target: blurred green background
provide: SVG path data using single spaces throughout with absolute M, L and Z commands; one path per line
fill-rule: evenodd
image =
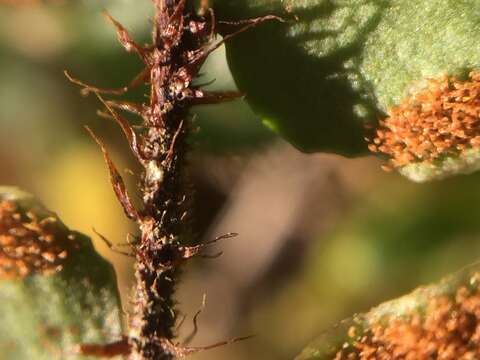
M 326 154 L 304 155 L 269 133 L 244 103 L 239 101 L 229 104 L 195 109 L 197 130 L 192 138 L 193 148 L 190 163 L 192 178 L 197 189 L 195 231 L 202 238 L 209 239 L 226 232 L 239 232 L 240 236 L 217 245 L 225 254 L 217 260 L 197 260 L 187 267 L 178 296 L 179 306 L 188 318 L 178 332 L 181 340 L 192 330 L 191 318 L 200 306 L 203 294 L 207 296 L 206 309 L 199 319 L 200 331 L 191 345 L 205 345 L 236 336 L 255 334 L 253 339 L 195 355 L 195 359 L 289 359 L 323 329 L 349 315 L 401 294 L 476 260 L 480 251 L 480 223 L 477 218 L 480 205 L 479 175 L 471 175 L 426 185 L 411 184 L 397 175 L 381 172 L 379 161 L 373 158 L 348 159 Z M 92 97 L 82 99 L 77 88 L 65 79 L 63 69 L 86 82 L 108 87 L 125 84 L 141 67 L 135 56 L 126 54 L 117 42 L 114 31 L 100 15 L 104 7 L 128 28 L 137 39 L 148 41 L 151 9 L 149 0 L 89 0 L 40 2 L 32 1 L 0 1 L 0 183 L 20 186 L 36 194 L 72 228 L 94 236 L 93 227 L 114 242 L 124 244 L 127 232 L 134 231 L 114 198 L 100 152 L 82 126 L 88 124 L 103 138 L 119 168 L 138 170 L 119 129 L 113 122 L 95 116 L 100 104 Z M 210 87 L 217 89 L 234 89 L 222 48 L 207 62 L 201 82 L 215 81 Z M 98 242 L 98 250 L 114 263 L 120 279 L 124 308 L 128 310 L 132 275 L 131 260 L 114 253 Z M 133 192 L 137 179 L 126 171 L 123 175 Z M 129 96 L 141 101 L 146 90 L 142 88 Z

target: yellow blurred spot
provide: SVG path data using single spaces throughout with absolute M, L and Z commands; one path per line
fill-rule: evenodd
M 51 210 L 55 210 L 61 218 L 70 229 L 79 231 L 90 236 L 94 242 L 96 247 L 103 256 L 113 263 L 119 276 L 119 282 L 120 288 L 125 287 L 129 282 L 132 270 L 132 260 L 126 256 L 116 253 L 108 248 L 93 231 L 92 226 L 113 243 L 125 243 L 127 232 L 132 230 L 131 224 L 125 216 L 111 188 L 107 169 L 100 151 L 92 144 L 74 144 L 71 148 L 67 149 L 64 154 L 58 156 L 40 180 L 41 197 Z M 116 153 L 111 153 L 111 157 L 116 163 L 120 172 L 124 175 L 121 158 Z M 127 246 L 121 251 L 130 251 Z M 125 178 L 132 175 L 125 174 Z
M 7 43 L 25 56 L 37 59 L 45 59 L 57 55 L 65 49 L 69 41 L 68 31 L 63 26 L 59 18 L 46 7 L 38 6 L 22 7 L 8 9 L 8 16 L 3 16 L 0 25 L 0 31 Z

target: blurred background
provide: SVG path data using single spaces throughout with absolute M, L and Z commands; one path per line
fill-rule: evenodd
M 187 318 L 178 332 L 181 340 L 192 331 L 192 317 L 201 306 L 203 294 L 206 294 L 206 307 L 199 319 L 200 330 L 191 345 L 201 346 L 238 336 L 254 334 L 255 338 L 194 355 L 193 359 L 291 359 L 308 342 L 328 326 L 355 312 L 363 311 L 380 302 L 397 296 L 476 260 L 480 250 L 480 223 L 477 218 L 480 207 L 479 174 L 425 185 L 412 184 L 396 175 L 380 171 L 380 162 L 373 158 L 347 159 L 333 155 L 300 153 L 264 128 L 245 103 L 238 102 L 195 109 L 198 131 L 194 134 L 190 168 L 197 194 L 195 206 L 195 232 L 206 241 L 227 232 L 239 232 L 239 237 L 221 242 L 211 252 L 224 251 L 223 257 L 213 260 L 195 260 L 186 268 L 178 293 L 178 304 Z M 145 42 L 149 37 L 151 10 L 149 0 L 52 0 L 46 3 L 32 0 L 0 0 L 0 184 L 20 186 L 36 194 L 72 228 L 90 234 L 97 242 L 97 249 L 113 263 L 119 276 L 124 308 L 128 311 L 132 274 L 131 260 L 110 250 L 93 234 L 92 227 L 116 243 L 124 243 L 128 232 L 135 231 L 125 217 L 112 192 L 101 153 L 83 128 L 86 123 L 102 137 L 131 189 L 135 188 L 136 178 L 128 172 L 138 170 L 119 129 L 114 123 L 96 116 L 99 105 L 94 97 L 81 98 L 78 88 L 68 82 L 63 75 L 64 68 L 86 82 L 106 87 L 123 85 L 142 68 L 135 56 L 125 53 L 116 40 L 115 31 L 102 19 L 101 10 L 105 8 L 126 26 L 137 39 Z M 204 68 L 202 82 L 215 81 L 210 88 L 231 90 L 235 87 L 224 59 L 224 49 L 219 49 Z M 131 99 L 142 100 L 144 89 L 129 95 Z

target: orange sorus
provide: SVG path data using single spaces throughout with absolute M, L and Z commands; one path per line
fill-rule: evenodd
M 374 137 L 370 142 L 369 147 L 370 151 L 384 154 L 388 156 L 390 166 L 398 168 L 416 162 L 429 162 L 449 156 L 454 157 L 461 156 L 466 150 L 480 148 L 480 71 L 474 71 L 469 74 L 469 79 L 461 80 L 445 76 L 439 80 L 429 80 L 427 88 L 407 98 L 399 105 L 389 109 L 387 118 L 381 122 Z

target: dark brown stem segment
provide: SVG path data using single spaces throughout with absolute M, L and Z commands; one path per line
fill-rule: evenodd
M 119 37 L 126 47 L 138 53 L 149 69 L 150 103 L 145 106 L 143 117 L 145 130 L 139 136 L 137 155 L 145 169 L 141 181 L 143 207 L 139 221 L 141 236 L 135 249 L 136 263 L 135 272 L 134 307 L 129 326 L 129 339 L 132 350 L 130 356 L 131 360 L 171 359 L 180 355 L 182 351 L 173 342 L 177 312 L 175 308 L 174 295 L 179 266 L 190 254 L 184 244 L 192 242 L 188 237 L 188 211 L 191 200 L 191 191 L 184 172 L 187 149 L 187 138 L 190 127 L 188 111 L 190 102 L 202 93 L 190 86 L 203 60 L 203 48 L 207 42 L 206 24 L 204 20 L 185 15 L 185 0 L 154 0 L 156 14 L 154 19 L 153 44 L 152 48 L 141 48 L 137 45 L 131 46 L 132 41 L 122 36 L 119 27 Z
M 150 103 L 134 110 L 143 117 L 145 131 L 137 136 L 127 123 L 116 114 L 112 107 L 123 108 L 121 104 L 106 107 L 122 128 L 135 154 L 145 169 L 141 181 L 143 208 L 138 217 L 141 233 L 140 239 L 134 251 L 136 257 L 134 307 L 130 323 L 129 339 L 131 347 L 130 360 L 165 360 L 184 356 L 203 349 L 183 347 L 173 342 L 177 312 L 175 308 L 174 293 L 180 265 L 186 260 L 195 256 L 206 244 L 198 245 L 189 238 L 188 209 L 190 208 L 192 192 L 186 179 L 185 166 L 188 147 L 187 141 L 190 125 L 188 110 L 192 105 L 228 101 L 240 95 L 236 93 L 207 93 L 193 86 L 192 82 L 209 54 L 220 46 L 223 40 L 216 41 L 213 11 L 207 11 L 205 17 L 194 14 L 192 1 L 180 0 L 154 0 L 156 12 L 154 20 L 153 45 L 145 49 L 133 42 L 121 25 L 112 21 L 117 28 L 119 39 L 126 48 L 137 53 L 149 69 Z M 249 20 L 237 33 L 270 18 Z M 136 212 L 126 206 L 124 211 L 134 219 Z M 126 193 L 121 204 L 131 204 Z M 223 237 L 228 237 L 235 234 L 228 234 Z
M 195 256 L 206 246 L 223 238 L 234 236 L 236 234 L 227 234 L 207 243 L 199 244 L 190 236 L 188 211 L 191 203 L 192 192 L 185 175 L 188 133 L 191 127 L 189 113 L 190 106 L 198 104 L 213 104 L 231 100 L 242 95 L 237 93 L 207 93 L 196 87 L 192 83 L 209 54 L 231 37 L 265 20 L 278 19 L 272 15 L 239 23 L 242 28 L 220 40 L 215 40 L 215 22 L 213 11 L 204 10 L 197 14 L 193 8 L 193 2 L 188 0 L 153 0 L 155 13 L 151 45 L 141 46 L 133 41 L 124 27 L 109 15 L 104 14 L 117 30 L 118 39 L 127 51 L 135 53 L 145 64 L 145 68 L 125 87 L 118 89 L 100 89 L 83 83 L 66 74 L 71 81 L 83 87 L 83 94 L 95 93 L 108 111 L 101 115 L 114 119 L 121 128 L 134 154 L 144 169 L 140 181 L 142 210 L 135 207 L 121 177 L 101 140 L 89 129 L 90 134 L 100 147 L 108 167 L 113 188 L 127 216 L 138 223 L 140 234 L 138 241 L 132 245 L 132 252 L 136 259 L 135 270 L 136 283 L 133 298 L 133 310 L 129 320 L 129 332 L 127 338 L 118 343 L 101 346 L 85 345 L 80 350 L 87 354 L 129 354 L 129 360 L 168 360 L 244 339 L 240 338 L 201 348 L 193 348 L 180 345 L 174 342 L 177 317 L 174 298 L 175 286 L 182 263 Z M 130 88 L 146 83 L 150 85 L 150 98 L 147 104 L 137 104 L 104 100 L 100 94 L 122 95 Z M 115 109 L 132 112 L 143 119 L 141 130 L 134 130 Z
M 133 310 L 129 320 L 129 332 L 123 347 L 93 347 L 89 344 L 84 350 L 114 354 L 116 350 L 128 352 L 130 360 L 163 360 L 184 356 L 200 349 L 183 347 L 173 342 L 177 314 L 174 298 L 175 286 L 180 266 L 184 261 L 197 255 L 202 248 L 208 244 L 198 245 L 190 236 L 188 215 L 192 194 L 185 172 L 186 155 L 188 147 L 187 140 L 190 127 L 189 109 L 193 104 L 227 101 L 233 98 L 233 94 L 208 94 L 193 86 L 192 82 L 210 52 L 219 46 L 213 35 L 213 15 L 206 18 L 194 12 L 192 3 L 185 0 L 153 0 L 155 11 L 152 45 L 142 46 L 133 41 L 124 27 L 109 15 L 104 14 L 117 30 L 118 39 L 127 51 L 136 53 L 145 64 L 145 68 L 128 86 L 118 89 L 100 89 L 83 83 L 66 74 L 71 81 L 83 87 L 84 95 L 94 91 L 109 113 L 101 112 L 104 116 L 112 118 L 119 124 L 134 154 L 144 169 L 140 181 L 140 188 L 143 205 L 141 210 L 136 209 L 121 177 L 101 140 L 88 128 L 89 133 L 101 148 L 108 167 L 113 188 L 127 216 L 138 223 L 141 237 L 131 246 L 136 259 L 135 268 L 136 283 L 133 298 Z M 144 84 L 150 84 L 150 101 L 145 104 L 136 104 L 103 100 L 100 94 L 122 94 L 132 87 Z M 141 130 L 135 130 L 117 113 L 116 109 L 133 112 L 144 120 Z

